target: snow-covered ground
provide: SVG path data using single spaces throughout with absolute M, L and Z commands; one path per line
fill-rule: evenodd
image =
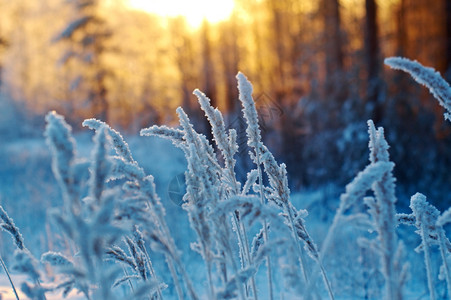
M 0 201 L 21 230 L 28 246 L 36 257 L 48 250 L 60 246 L 61 240 L 47 233 L 52 231 L 46 217 L 47 208 L 61 206 L 60 193 L 51 172 L 49 151 L 43 137 L 11 142 L 0 146 L 0 151 L 3 161 L 0 165 Z M 167 211 L 167 221 L 177 245 L 183 253 L 182 258 L 186 265 L 187 271 L 192 275 L 199 290 L 206 290 L 205 268 L 199 255 L 190 249 L 190 243 L 194 241 L 194 235 L 189 226 L 185 211 L 180 207 L 180 201 L 184 192 L 183 173 L 186 168 L 186 162 L 182 152 L 167 141 L 157 138 L 132 136 L 126 137 L 134 157 L 145 170 L 147 174 L 152 174 L 156 180 L 157 191 Z M 349 246 L 354 247 L 358 245 L 358 238 L 363 232 L 357 227 L 343 226 L 334 239 L 343 241 L 333 245 L 333 254 L 337 257 L 324 265 L 329 274 L 333 288 L 339 296 L 335 299 L 360 299 L 354 295 L 363 294 L 365 289 L 376 292 L 368 295 L 369 299 L 379 299 L 383 295 L 374 287 L 383 283 L 382 275 L 376 272 L 370 276 L 371 280 L 365 282 L 360 278 L 359 267 L 356 263 L 369 258 L 374 262 L 374 253 L 360 253 L 362 257 L 355 257 L 357 251 L 349 251 Z M 322 188 L 313 190 L 293 191 L 291 200 L 296 208 L 309 210 L 309 215 L 306 219 L 306 225 L 314 240 L 320 245 L 327 232 L 339 203 L 339 194 L 344 192 L 344 187 L 338 187 L 332 184 L 326 184 Z M 406 299 L 427 299 L 428 295 L 422 254 L 416 253 L 412 250 L 420 244 L 420 240 L 411 227 L 400 226 L 399 235 L 406 245 L 408 262 L 410 261 L 410 277 L 405 293 Z M 83 133 L 76 136 L 79 157 L 89 157 L 92 147 L 92 134 Z M 10 237 L 3 233 L 1 237 L 1 254 L 10 265 L 13 246 Z M 1 299 L 15 299 L 6 277 L 1 271 L 0 280 L 0 291 Z M 266 290 L 266 282 L 264 272 L 260 272 L 257 278 L 260 292 Z M 25 279 L 23 275 L 13 273 L 13 279 L 17 287 Z M 164 258 L 156 255 L 155 265 L 157 269 L 164 268 Z M 438 270 L 439 266 L 438 253 L 434 252 L 433 269 Z M 444 295 L 445 283 L 437 281 L 438 289 Z M 49 294 L 48 299 L 61 299 L 61 294 Z M 84 299 L 72 292 L 69 299 Z M 342 276 L 349 276 L 344 285 Z M 283 287 L 277 287 L 278 292 L 283 292 Z M 265 291 L 261 298 L 265 300 Z

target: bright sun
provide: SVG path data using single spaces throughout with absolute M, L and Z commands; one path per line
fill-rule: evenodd
M 131 8 L 145 11 L 147 12 L 169 17 L 184 16 L 190 25 L 195 28 L 199 27 L 204 19 L 212 23 L 216 23 L 229 18 L 234 8 L 234 0 L 129 0 L 128 4 Z

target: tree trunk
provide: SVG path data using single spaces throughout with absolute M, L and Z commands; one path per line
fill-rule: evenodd
M 233 118 L 236 116 L 240 109 L 238 97 L 238 91 L 236 85 L 237 85 L 235 76 L 238 72 L 239 51 L 237 43 L 237 38 L 238 34 L 237 32 L 236 21 L 232 18 L 231 24 L 224 27 L 222 31 L 222 41 L 220 50 L 223 68 L 224 72 L 225 86 L 225 102 L 228 113 Z
M 7 46 L 7 42 L 6 41 L 1 34 L 2 34 L 2 30 L 0 26 L 0 89 L 2 85 L 2 80 L 3 62 L 3 58 L 1 54 L 3 53 L 4 48 L 8 47 Z
M 406 19 L 406 9 L 405 0 L 401 0 L 399 3 L 399 7 L 396 13 L 396 53 L 397 56 L 406 56 L 407 44 L 407 40 L 408 40 L 407 36 Z
M 109 104 L 107 98 L 107 89 L 105 83 L 104 74 L 97 74 L 95 81 L 95 85 L 92 90 L 92 106 L 94 114 L 96 118 L 103 121 L 107 123 L 109 122 L 109 118 L 108 114 L 109 108 Z
M 325 89 L 326 97 L 330 97 L 336 101 L 343 102 L 346 98 L 346 85 L 344 82 L 344 55 L 342 41 L 340 5 L 338 0 L 323 0 L 323 9 L 322 13 L 324 22 L 324 37 L 325 65 Z
M 201 75 L 202 81 L 202 90 L 205 94 L 211 100 L 211 104 L 213 107 L 217 107 L 217 103 L 216 94 L 217 93 L 215 76 L 214 67 L 212 56 L 211 45 L 209 33 L 210 28 L 208 23 L 205 19 L 202 28 L 202 60 L 203 58 L 202 67 L 202 71 Z M 204 121 L 204 131 L 208 139 L 212 141 L 213 137 L 211 131 L 211 127 L 206 117 L 200 119 Z
M 206 96 L 210 98 L 212 102 L 211 104 L 215 107 L 217 105 L 216 100 L 216 83 L 214 70 L 214 66 L 212 56 L 210 37 L 210 28 L 208 23 L 205 20 L 202 26 L 202 58 L 203 60 L 202 65 L 203 91 L 206 95 Z
M 382 118 L 382 107 L 379 99 L 381 95 L 380 64 L 379 57 L 379 44 L 378 33 L 377 10 L 377 6 L 375 0 L 365 0 L 366 19 L 365 20 L 365 54 L 367 74 L 367 102 L 370 108 L 373 121 L 378 124 Z
M 343 63 L 344 57 L 342 44 L 341 31 L 341 20 L 339 8 L 339 4 L 338 0 L 323 0 L 324 6 L 323 5 L 324 11 L 325 47 L 326 47 L 326 76 L 333 76 L 334 73 L 342 71 L 343 67 Z
M 445 0 L 446 17 L 446 68 L 447 68 L 445 76 L 449 83 L 451 80 L 451 0 Z
M 286 71 L 287 61 L 287 37 L 286 39 L 287 31 L 286 21 L 287 16 L 284 5 L 287 4 L 281 0 L 272 0 L 269 1 L 271 16 L 272 14 L 272 38 L 274 39 L 273 46 L 273 50 L 276 56 L 274 75 L 272 78 L 273 84 L 272 84 L 276 99 L 281 103 L 285 103 L 287 97 L 290 92 L 287 87 L 287 82 L 288 80 Z

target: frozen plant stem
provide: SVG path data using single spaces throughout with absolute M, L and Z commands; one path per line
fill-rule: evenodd
M 240 250 L 246 261 L 248 266 L 252 266 L 252 259 L 250 254 L 249 245 L 249 241 L 247 237 L 246 228 L 243 222 L 237 218 L 236 213 L 233 213 L 233 218 L 234 224 L 237 230 L 237 233 L 240 245 Z M 236 179 L 234 175 L 233 169 L 228 168 L 231 178 L 233 178 L 233 186 L 235 195 L 239 194 L 238 193 L 238 185 Z M 258 300 L 256 285 L 254 275 L 250 279 L 251 283 L 251 287 L 253 294 L 254 300 Z
M 243 286 L 239 280 L 238 276 L 237 278 L 236 276 L 236 284 L 238 288 L 238 291 L 240 295 L 240 299 L 243 300 L 247 299 L 245 296 L 244 289 L 243 291 Z M 236 263 L 234 259 L 231 259 L 232 267 L 235 274 L 239 274 L 239 270 Z M 231 258 L 233 258 L 233 254 L 231 249 L 230 247 L 226 247 L 228 254 Z
M 398 245 L 396 231 L 395 232 L 396 217 L 395 202 L 396 202 L 394 178 L 392 174 L 393 164 L 390 168 L 384 171 L 381 180 L 374 183 L 372 188 L 377 200 L 372 210 L 376 230 L 378 234 L 379 241 L 382 247 L 381 257 L 382 261 L 382 268 L 386 284 L 386 299 L 400 299 L 400 292 L 401 287 L 397 277 L 398 273 L 395 269 L 395 260 L 392 255 L 397 252 Z M 385 139 L 382 126 L 376 131 L 373 121 L 369 120 L 368 123 L 369 127 L 370 141 L 369 145 L 370 149 L 370 160 L 373 165 L 378 162 L 389 163 L 388 145 Z
M 156 276 L 156 274 L 151 261 L 150 258 L 150 257 L 147 251 L 143 251 L 146 257 L 149 270 L 150 270 L 151 275 L 154 279 L 158 278 Z M 161 289 L 158 283 L 157 287 L 157 291 L 158 299 L 163 299 L 161 292 Z M 146 250 L 145 248 L 144 250 Z
M 323 279 L 324 282 L 329 295 L 329 298 L 332 300 L 334 300 L 335 299 L 333 294 L 331 286 L 324 268 L 322 263 L 318 258 L 318 262 L 317 262 L 320 268 Z
M 134 288 L 131 280 L 129 278 L 127 281 L 130 287 L 131 292 L 134 293 Z M 128 277 L 129 275 L 125 267 L 123 266 L 122 265 L 122 269 L 125 275 L 126 276 Z
M 183 265 L 178 256 L 177 256 L 175 257 L 174 258 L 175 262 L 179 267 L 182 277 L 184 280 L 187 286 L 188 292 L 191 298 L 191 299 L 195 300 L 199 299 L 194 290 L 194 288 L 190 279 Z M 169 233 L 169 231 L 166 226 L 166 231 L 168 235 Z M 170 245 L 173 246 L 175 250 L 175 245 Z M 178 255 L 176 254 L 174 253 L 174 255 Z
M 245 238 L 244 243 L 245 253 L 247 257 L 248 264 L 251 265 L 252 263 L 249 248 L 248 240 L 246 230 L 244 225 L 243 222 L 239 222 L 240 226 L 241 226 L 242 234 L 244 237 Z M 253 294 L 254 300 L 258 300 L 257 290 L 256 288 L 255 279 L 253 275 L 250 279 L 251 283 L 251 286 Z M 235 214 L 234 213 L 234 218 L 237 219 Z M 238 220 L 234 221 L 237 222 L 238 222 Z
M 436 298 L 434 286 L 434 282 L 433 278 L 431 262 L 430 253 L 430 249 L 428 241 L 427 243 L 428 236 L 426 236 L 426 231 L 424 227 L 425 227 L 423 223 L 421 223 L 420 230 L 421 237 L 423 242 L 423 249 L 424 255 L 427 274 L 428 286 L 430 294 L 430 298 L 431 300 L 435 300 Z
M 292 213 L 291 209 L 287 207 L 286 210 L 287 210 L 289 219 L 290 225 L 292 229 L 291 231 L 293 239 L 296 245 L 298 252 L 300 266 L 302 270 L 305 282 L 308 286 L 309 282 L 308 278 L 305 265 L 306 266 L 303 255 L 302 249 L 299 242 L 297 237 L 296 236 L 294 219 Z M 284 206 L 288 206 L 285 203 Z
M 236 213 L 233 213 L 233 218 L 234 224 L 237 230 L 237 234 L 240 245 L 240 250 L 248 266 L 252 266 L 252 259 L 250 254 L 249 245 L 249 241 L 247 237 L 246 228 L 243 222 L 237 218 Z M 254 300 L 258 300 L 257 290 L 256 288 L 255 279 L 253 275 L 250 279 L 252 292 L 253 292 L 253 296 Z M 235 195 L 239 194 L 238 193 L 238 185 L 235 178 L 234 174 L 230 174 L 231 178 L 233 178 L 233 184 Z M 234 173 L 233 170 L 229 169 L 230 173 Z M 265 222 L 265 230 L 266 228 L 266 220 Z
M 440 252 L 442 259 L 444 267 L 445 274 L 445 278 L 447 283 L 448 295 L 448 299 L 451 299 L 451 279 L 448 262 L 447 259 L 446 237 L 443 228 L 439 228 L 439 244 Z
M 183 279 L 184 279 L 191 297 L 193 299 L 198 299 L 194 291 L 191 281 L 185 271 L 178 257 L 173 256 L 177 255 L 175 246 L 172 239 L 168 238 L 166 242 L 173 249 L 170 249 L 172 256 L 166 255 L 167 264 L 170 270 L 171 276 L 173 277 L 174 283 L 179 299 L 183 300 L 183 292 L 178 278 L 177 273 L 174 267 L 174 262 L 178 266 L 182 274 Z M 163 236 L 170 237 L 170 233 L 165 221 L 161 215 L 153 213 L 153 217 L 157 219 L 160 226 Z M 147 198 L 147 203 L 151 209 L 152 213 L 156 211 L 154 206 L 152 202 Z M 149 197 L 153 197 L 153 195 L 148 195 Z M 147 184 L 142 181 L 141 183 Z
M 273 289 L 272 276 L 271 261 L 269 253 L 266 257 L 267 274 L 268 282 L 269 294 L 269 298 L 270 300 L 274 299 L 273 296 Z M 262 174 L 259 157 L 259 154 L 256 147 L 256 154 L 258 167 L 258 171 L 260 190 L 260 200 L 263 206 L 265 203 L 263 189 Z M 267 222 L 264 218 L 263 223 L 264 229 L 263 234 L 265 245 L 268 241 L 268 237 Z
M 19 300 L 19 297 L 16 290 L 12 280 L 10 276 L 10 274 L 1 256 L 0 257 L 0 265 L 1 263 L 3 270 L 4 268 L 5 273 L 7 276 L 13 291 L 17 300 Z
M 173 264 L 169 257 L 167 259 L 167 264 L 174 281 L 174 285 L 176 289 L 177 293 L 179 299 L 182 300 L 184 299 L 183 293 L 178 277 Z
M 211 263 L 208 263 L 207 266 L 208 277 L 210 292 L 210 296 L 212 299 L 216 299 L 215 294 L 213 286 L 212 273 L 211 268 L 212 270 Z
M 231 142 L 235 133 L 231 131 L 227 137 L 224 120 L 220 111 L 212 107 L 210 99 L 202 92 L 196 89 L 193 94 L 197 96 L 199 103 L 207 118 L 211 126 L 215 142 L 221 152 L 224 159 L 225 168 L 231 182 L 232 195 L 239 195 L 239 189 L 234 169 L 235 163 L 234 155 L 237 150 Z M 250 266 L 252 265 L 252 261 L 249 249 L 249 241 L 247 237 L 245 225 L 241 221 L 236 213 L 234 213 L 232 218 L 233 224 L 236 229 L 240 250 L 240 254 L 244 263 L 245 263 L 244 267 Z M 254 300 L 257 300 L 257 293 L 254 276 L 251 276 L 250 280 L 251 282 L 251 288 L 253 292 Z M 246 295 L 247 297 L 248 288 L 246 288 Z
M 329 250 L 333 237 L 341 222 L 346 210 L 359 201 L 371 187 L 374 182 L 380 181 L 384 173 L 382 171 L 387 167 L 387 163 L 381 162 L 376 162 L 369 165 L 354 178 L 346 187 L 346 192 L 340 196 L 340 203 L 331 225 L 329 228 L 320 251 L 320 261 L 322 261 Z
M 248 145 L 254 149 L 255 153 L 255 157 L 254 161 L 257 166 L 260 191 L 259 190 L 261 204 L 265 206 L 264 192 L 263 179 L 261 167 L 261 154 L 259 149 L 261 142 L 260 129 L 259 129 L 257 112 L 255 107 L 255 103 L 252 97 L 253 86 L 242 73 L 238 73 L 237 78 L 238 81 L 239 97 L 243 107 L 243 113 L 248 125 L 246 131 L 248 138 Z M 266 255 L 267 276 L 268 280 L 269 298 L 271 300 L 273 299 L 273 293 L 272 272 L 270 254 Z M 267 220 L 263 220 L 264 231 L 263 236 L 265 244 L 268 242 Z
M 440 74 L 440 73 L 429 67 L 425 67 L 416 61 L 412 61 L 406 58 L 400 57 L 392 57 L 384 59 L 385 64 L 396 70 L 401 70 L 410 74 L 415 81 L 427 87 L 434 97 L 438 101 L 441 106 L 445 108 L 447 112 L 444 114 L 445 120 L 451 121 L 451 86 Z M 443 223 L 437 225 L 439 231 L 438 235 L 440 251 L 442 257 L 445 270 L 445 277 L 447 282 L 448 294 L 449 299 L 451 299 L 451 278 L 446 255 L 446 244 L 447 242 L 445 233 L 442 227 Z M 420 224 L 420 231 L 424 248 L 425 262 L 427 270 L 429 290 L 430 290 L 431 299 L 435 299 L 435 293 L 433 289 L 432 274 L 429 252 L 429 246 L 426 239 L 427 231 L 425 234 L 424 224 Z

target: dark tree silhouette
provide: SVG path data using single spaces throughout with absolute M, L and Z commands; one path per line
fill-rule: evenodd
M 56 38 L 55 41 L 67 41 L 69 46 L 64 58 L 63 62 L 68 63 L 70 59 L 76 59 L 82 70 L 77 74 L 71 83 L 72 86 L 80 87 L 86 91 L 86 99 L 89 104 L 91 115 L 101 120 L 108 121 L 108 115 L 109 105 L 107 95 L 106 77 L 108 72 L 103 62 L 103 56 L 106 50 L 106 42 L 111 34 L 106 27 L 106 23 L 100 14 L 100 0 L 79 0 L 71 2 L 74 13 L 74 18 Z
M 381 94 L 382 82 L 380 78 L 380 69 L 381 69 L 378 31 L 377 10 L 377 5 L 375 0 L 365 0 L 365 9 L 366 13 L 365 24 L 365 55 L 367 75 L 367 100 L 372 112 L 372 118 L 375 123 L 377 123 L 382 119 Z

